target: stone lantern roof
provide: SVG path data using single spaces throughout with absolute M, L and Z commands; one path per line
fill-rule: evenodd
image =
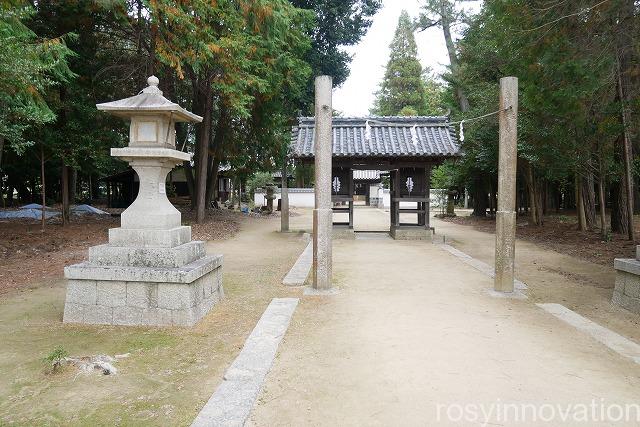
M 138 95 L 120 100 L 98 104 L 96 106 L 99 110 L 107 112 L 120 117 L 126 118 L 147 113 L 166 113 L 171 116 L 171 121 L 176 122 L 201 122 L 203 118 L 186 110 L 163 96 L 163 92 L 158 88 L 159 80 L 156 76 L 151 76 L 146 80 L 149 86 L 142 90 Z

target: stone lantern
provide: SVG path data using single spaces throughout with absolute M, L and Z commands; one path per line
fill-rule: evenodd
M 271 213 L 273 212 L 273 206 L 274 200 L 278 197 L 275 195 L 275 191 L 276 187 L 274 185 L 270 184 L 266 186 L 266 193 L 265 197 L 266 201 L 266 207 L 268 212 Z
M 157 77 L 151 76 L 147 81 L 149 86 L 133 97 L 96 105 L 99 110 L 130 120 L 130 141 L 127 148 L 111 148 L 111 156 L 126 160 L 138 174 L 140 187 L 136 200 L 121 215 L 121 227 L 109 230 L 109 243 L 89 248 L 89 261 L 64 268 L 68 282 L 63 322 L 124 325 L 165 325 L 188 326 L 195 324 L 223 297 L 222 276 L 222 255 L 206 255 L 203 241 L 191 241 L 191 227 L 181 225 L 181 214 L 167 199 L 165 184 L 167 175 L 175 165 L 191 160 L 192 155 L 175 149 L 175 122 L 201 122 L 202 118 L 163 97 Z

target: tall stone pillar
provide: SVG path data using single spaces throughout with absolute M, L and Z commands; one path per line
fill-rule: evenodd
M 315 208 L 313 212 L 313 289 L 327 290 L 332 287 L 332 207 L 331 197 L 333 132 L 332 131 L 332 78 L 328 76 L 318 76 L 315 81 L 315 199 Z
M 496 217 L 495 270 L 494 289 L 501 292 L 514 292 L 514 272 L 516 216 L 515 208 L 516 202 L 517 139 L 518 84 L 518 79 L 514 77 L 505 77 L 500 80 L 499 147 L 498 192 L 498 201 Z
M 288 171 L 287 169 L 288 157 L 285 157 L 283 162 L 282 173 L 281 200 L 281 232 L 289 232 L 289 209 L 288 186 Z

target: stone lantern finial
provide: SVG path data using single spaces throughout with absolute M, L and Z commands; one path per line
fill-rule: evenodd
M 149 77 L 148 77 L 147 81 L 148 87 L 142 90 L 143 93 L 156 93 L 162 95 L 163 93 L 158 87 L 159 83 L 159 79 L 155 76 L 153 75 Z

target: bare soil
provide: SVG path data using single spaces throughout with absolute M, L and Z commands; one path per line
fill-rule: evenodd
M 634 258 L 636 246 L 622 235 L 612 233 L 609 240 L 604 240 L 598 230 L 584 232 L 577 230 L 577 223 L 575 215 L 553 215 L 545 217 L 545 222 L 543 226 L 537 226 L 530 223 L 528 217 L 518 217 L 516 233 L 517 238 L 534 243 L 542 247 L 602 265 L 612 266 L 614 258 Z M 495 233 L 495 218 L 482 218 L 470 216 L 444 217 L 443 221 L 464 225 L 469 225 L 479 231 Z M 640 220 L 636 217 L 636 231 L 640 233 Z
M 225 298 L 193 328 L 150 328 L 62 324 L 62 317 L 65 295 L 65 282 L 61 277 L 61 265 L 57 276 L 47 281 L 38 280 L 30 287 L 7 293 L 0 298 L 0 419 L 0 425 L 38 426 L 43 425 L 88 426 L 158 426 L 189 425 L 221 381 L 224 371 L 237 355 L 260 316 L 273 297 L 290 296 L 297 291 L 284 288 L 280 282 L 307 243 L 296 233 L 276 233 L 280 221 L 274 217 L 259 217 L 224 211 L 208 231 L 219 237 L 206 244 L 208 253 L 224 255 L 224 280 Z M 117 362 L 118 375 L 103 375 L 98 372 L 88 375 L 78 375 L 78 369 L 69 366 L 56 375 L 47 374 L 43 359 L 60 345 L 72 357 L 127 354 L 131 355 Z M 231 224 L 235 227 L 224 235 L 214 229 Z M 204 231 L 195 226 L 194 234 Z M 189 215 L 184 215 L 185 222 L 189 222 Z
M 59 218 L 49 219 L 43 232 L 39 221 L 14 219 L 0 221 L 0 295 L 13 290 L 30 287 L 36 282 L 61 276 L 65 266 L 83 261 L 86 257 L 88 248 L 95 245 L 106 243 L 108 239 L 108 229 L 118 227 L 120 223 L 118 215 L 122 210 L 109 210 L 114 216 L 97 216 L 89 215 L 73 217 L 70 225 L 63 227 Z M 195 215 L 189 208 L 183 208 L 183 223 L 192 226 L 192 239 L 197 240 L 210 241 L 227 239 L 238 233 L 240 221 L 245 214 L 225 209 L 208 211 L 206 223 L 195 224 Z M 257 218 L 268 218 L 269 216 L 252 215 Z

